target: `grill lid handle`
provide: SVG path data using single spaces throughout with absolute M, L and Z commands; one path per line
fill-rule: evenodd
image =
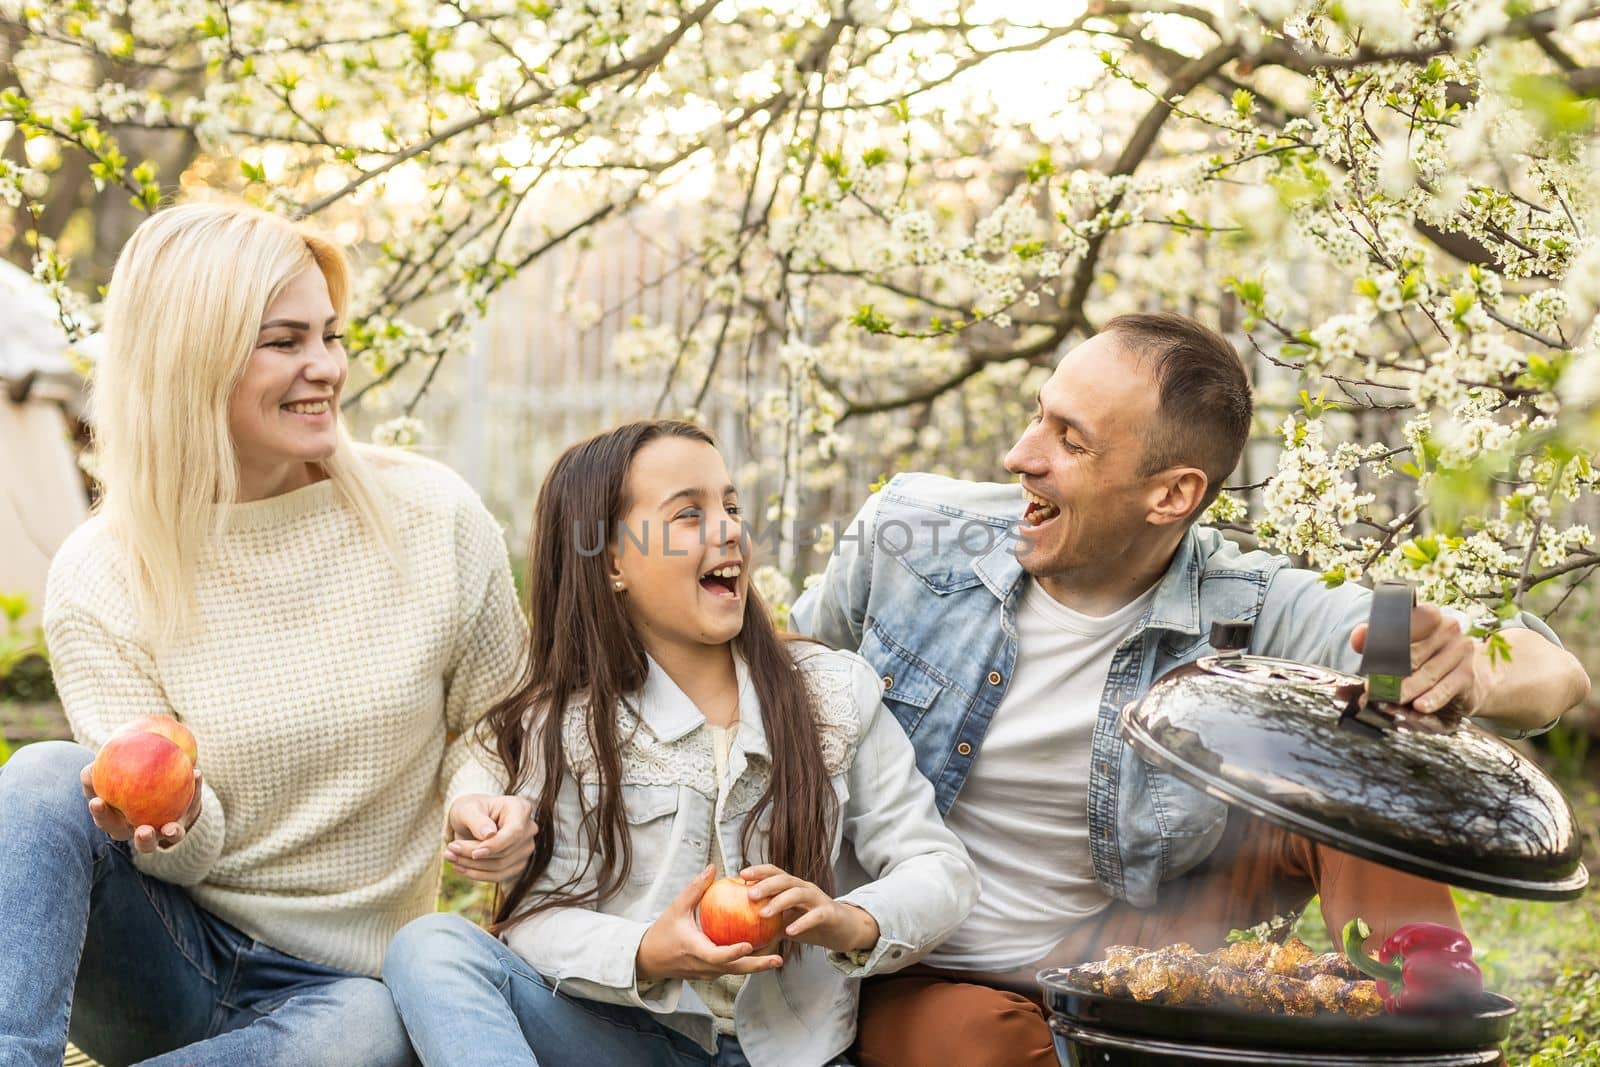
M 1413 670 L 1410 655 L 1410 620 L 1415 592 L 1407 582 L 1387 581 L 1376 586 L 1373 593 L 1363 657 L 1358 672 L 1368 679 L 1368 698 L 1393 703 L 1400 703 L 1402 681 Z
M 1209 642 L 1219 653 L 1242 652 L 1248 650 L 1254 625 L 1248 621 L 1233 619 L 1215 620 L 1211 626 Z

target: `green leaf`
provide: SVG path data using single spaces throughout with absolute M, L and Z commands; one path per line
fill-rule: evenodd
M 1543 392 L 1554 392 L 1564 371 L 1573 358 L 1571 352 L 1559 352 L 1546 357 L 1538 354 L 1530 354 L 1527 368 L 1517 379 L 1517 385 Z
M 0 594 L 0 611 L 9 623 L 15 624 L 26 614 L 30 602 L 25 594 L 18 593 L 16 594 Z
M 1577 95 L 1563 79 L 1547 75 L 1527 73 L 1512 77 L 1510 84 L 1511 95 L 1522 104 L 1524 109 L 1546 136 L 1560 139 L 1587 135 L 1594 127 L 1594 111 L 1593 102 Z
M 1314 398 L 1309 393 L 1307 389 L 1301 389 L 1298 396 L 1303 411 L 1310 420 L 1320 418 L 1329 410 L 1340 410 L 1340 405 L 1335 402 L 1331 403 L 1325 400 L 1326 388 L 1322 388 Z
M 1264 306 L 1266 295 L 1265 285 L 1259 280 L 1230 277 L 1224 280 L 1224 287 L 1235 294 L 1248 310 L 1257 315 L 1264 314 Z
M 892 328 L 892 322 L 876 311 L 874 305 L 867 304 L 859 306 L 856 312 L 851 319 L 852 324 L 862 328 L 873 334 L 881 334 L 889 332 Z
M 1436 538 L 1432 535 L 1426 535 L 1403 542 L 1400 547 L 1402 554 L 1407 560 L 1419 567 L 1425 566 L 1439 557 L 1440 546 Z
M 263 167 L 257 164 L 253 164 L 246 160 L 240 159 L 240 172 L 248 182 L 265 182 L 267 178 Z

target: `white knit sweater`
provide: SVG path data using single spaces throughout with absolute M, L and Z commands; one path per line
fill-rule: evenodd
M 259 940 L 300 958 L 376 976 L 389 938 L 407 921 L 436 908 L 445 803 L 465 793 L 503 791 L 469 755 L 469 728 L 513 682 L 525 635 L 500 529 L 469 487 L 445 466 L 407 453 L 362 447 L 389 496 L 405 559 L 402 576 L 328 481 L 234 508 L 229 526 L 203 558 L 194 577 L 199 622 L 185 639 L 155 654 L 138 636 L 126 554 L 98 516 L 71 534 L 52 562 L 44 620 L 58 688 L 77 740 L 96 750 L 119 724 L 145 713 L 174 714 L 195 733 L 204 785 L 201 817 L 179 845 L 135 861 L 147 874 L 187 887 L 201 906 Z

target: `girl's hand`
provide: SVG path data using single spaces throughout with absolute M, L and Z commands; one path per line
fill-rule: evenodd
M 538 831 L 537 823 L 532 819 L 533 803 L 524 797 L 469 794 L 459 797 L 448 812 L 448 825 L 455 839 L 446 847 L 445 857 L 463 877 L 482 882 L 500 882 L 521 873 L 533 851 Z
M 197 768 L 194 772 L 194 792 L 191 802 L 181 819 L 158 828 L 150 825 L 134 826 L 116 809 L 97 796 L 92 783 L 92 764 L 83 768 L 80 775 L 81 784 L 91 817 L 96 826 L 114 840 L 128 842 L 135 851 L 142 854 L 153 854 L 160 848 L 172 847 L 182 840 L 187 830 L 192 827 L 200 814 L 202 798 L 201 773 Z
M 814 885 L 769 864 L 758 864 L 740 871 L 741 877 L 757 883 L 748 889 L 752 901 L 768 901 L 760 910 L 763 916 L 782 914 L 787 922 L 784 932 L 791 939 L 841 952 L 860 951 L 872 948 L 879 939 L 880 931 L 876 920 L 861 907 L 836 900 Z
M 750 974 L 780 967 L 783 959 L 776 955 L 750 955 L 756 947 L 746 942 L 724 947 L 716 945 L 700 930 L 695 914 L 696 905 L 715 876 L 715 867 L 708 866 L 685 887 L 647 930 L 640 943 L 636 959 L 636 973 L 639 980 L 670 978 L 705 980 L 728 974 Z

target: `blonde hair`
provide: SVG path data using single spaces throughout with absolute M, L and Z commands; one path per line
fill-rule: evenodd
M 110 281 L 105 320 L 106 348 L 92 378 L 94 432 L 102 494 L 98 509 L 131 556 L 133 588 L 144 630 L 157 644 L 177 638 L 193 620 L 193 572 L 210 539 L 222 530 L 237 492 L 237 464 L 229 427 L 229 400 L 255 346 L 266 309 L 292 279 L 313 265 L 324 275 L 335 312 L 342 320 L 348 307 L 349 266 L 340 248 L 302 224 L 242 205 L 190 204 L 159 211 L 140 225 L 120 252 Z M 346 503 L 397 564 L 400 546 L 382 490 L 339 419 L 336 452 L 321 465 Z

